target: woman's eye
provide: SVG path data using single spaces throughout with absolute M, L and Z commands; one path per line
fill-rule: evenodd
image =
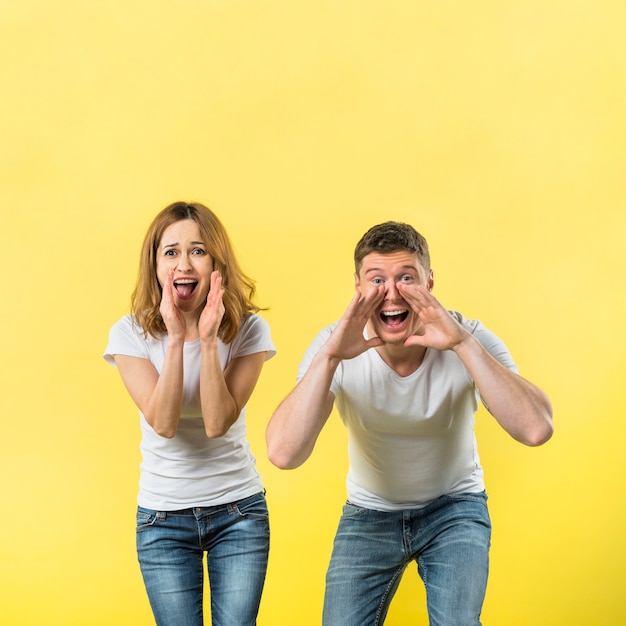
M 164 252 L 164 256 L 173 256 L 175 255 L 175 251 L 170 249 Z
M 202 249 L 197 248 L 193 250 L 193 254 L 200 255 L 204 255 L 205 253 L 206 252 Z

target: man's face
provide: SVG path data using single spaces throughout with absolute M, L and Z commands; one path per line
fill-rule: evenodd
M 356 284 L 364 296 L 372 287 L 383 285 L 385 293 L 383 301 L 368 321 L 368 333 L 370 337 L 376 335 L 388 344 L 402 344 L 411 335 L 418 334 L 421 323 L 416 314 L 400 294 L 398 285 L 402 284 L 410 289 L 421 285 L 431 291 L 433 284 L 432 271 L 426 271 L 420 263 L 417 254 L 404 250 L 389 253 L 370 253 L 363 258 L 356 278 Z

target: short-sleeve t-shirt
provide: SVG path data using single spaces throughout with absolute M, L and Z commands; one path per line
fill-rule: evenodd
M 160 437 L 140 414 L 142 464 L 141 462 L 138 502 L 140 506 L 156 510 L 168 511 L 194 507 L 219 505 L 247 497 L 264 489 L 262 481 L 255 467 L 255 459 L 246 438 L 246 407 L 243 408 L 237 420 L 223 437 L 209 439 L 205 433 L 201 410 L 199 386 L 201 348 L 199 340 L 184 343 L 184 388 L 183 407 L 177 431 L 173 438 Z M 114 365 L 114 354 L 148 359 L 159 373 L 162 369 L 168 340 L 166 333 L 158 338 L 144 337 L 143 331 L 131 316 L 125 316 L 111 328 L 104 359 Z M 218 338 L 218 353 L 222 371 L 234 358 L 265 351 L 267 360 L 276 353 L 268 324 L 260 316 L 252 314 L 243 320 L 239 333 L 231 343 L 225 344 Z
M 330 389 L 335 397 L 335 404 L 348 432 L 349 469 L 346 482 L 349 501 L 357 505 L 378 510 L 398 510 L 423 507 L 442 495 L 485 490 L 484 479 L 474 432 L 474 417 L 478 404 L 478 393 L 469 372 L 454 352 L 428 349 L 419 369 L 404 378 L 387 365 L 375 349 L 370 349 L 355 358 L 342 361 L 335 372 Z M 503 342 L 476 320 L 466 320 L 460 313 L 450 312 L 453 317 L 475 336 L 494 357 L 512 371 L 517 372 L 517 368 Z M 299 369 L 298 380 L 303 377 L 314 356 L 333 331 L 335 324 L 320 332 L 307 351 Z

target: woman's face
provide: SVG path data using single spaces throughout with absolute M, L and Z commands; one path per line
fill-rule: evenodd
M 159 283 L 163 287 L 170 272 L 173 274 L 174 300 L 177 307 L 184 312 L 189 312 L 204 307 L 209 290 L 211 274 L 213 270 L 213 259 L 208 253 L 197 223 L 189 218 L 175 222 L 166 228 L 158 245 L 156 270 Z

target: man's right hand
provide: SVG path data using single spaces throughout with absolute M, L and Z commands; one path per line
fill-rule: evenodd
M 357 286 L 355 295 L 341 319 L 322 348 L 331 359 L 342 360 L 354 358 L 371 348 L 383 345 L 383 341 L 377 336 L 366 340 L 363 333 L 365 327 L 368 321 L 382 301 L 385 295 L 384 286 L 373 286 L 365 296 L 361 296 L 361 289 Z

